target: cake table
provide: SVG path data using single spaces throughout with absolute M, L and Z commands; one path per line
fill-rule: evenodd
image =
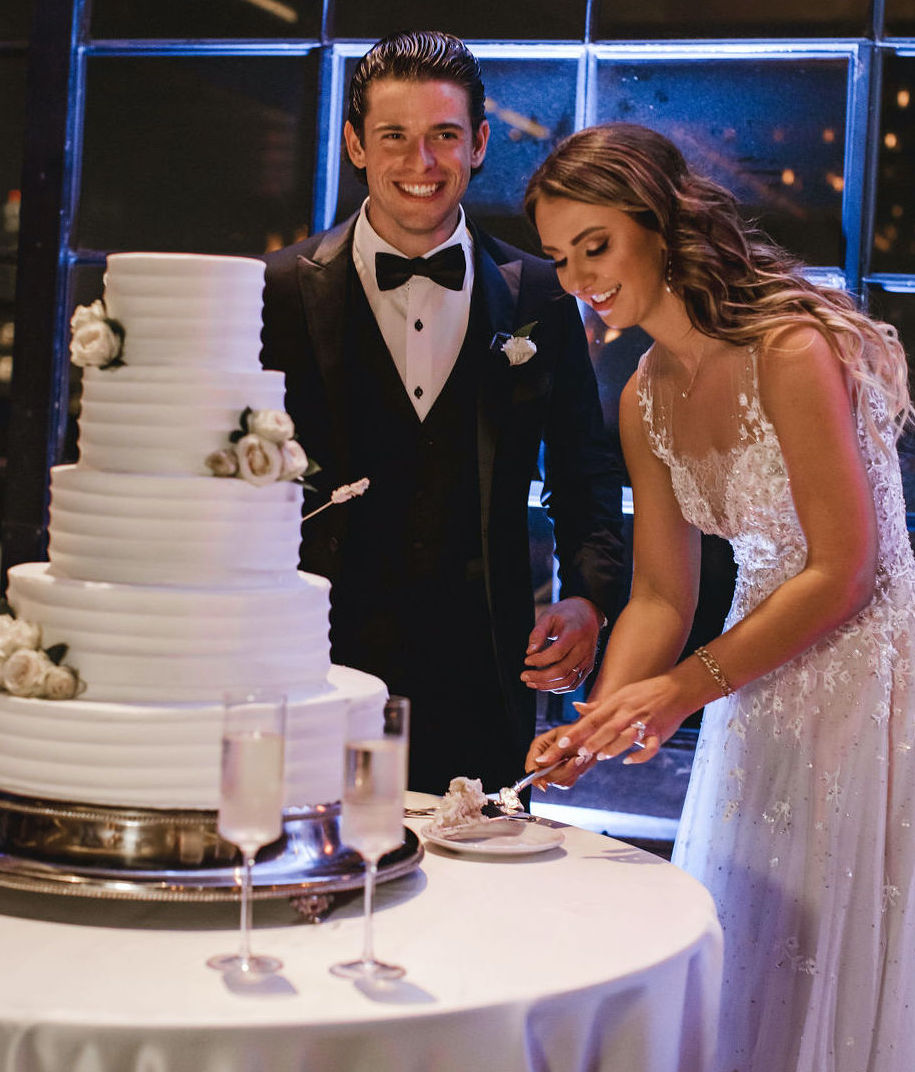
M 361 900 L 356 896 L 315 927 L 302 924 L 286 901 L 268 900 L 255 905 L 254 949 L 283 959 L 283 971 L 247 989 L 205 967 L 206 957 L 234 946 L 238 916 L 232 904 L 113 902 L 0 889 L 0 946 L 4 951 L 4 971 L 0 977 L 0 1066 L 8 1072 L 232 1072 L 342 1072 L 467 1072 L 479 1069 L 510 1072 L 709 1072 L 718 1013 L 721 933 L 710 897 L 703 887 L 673 865 L 611 838 L 563 826 L 561 846 L 527 855 L 489 856 L 457 852 L 427 844 L 421 868 L 379 887 L 375 923 L 376 952 L 407 966 L 407 978 L 374 990 L 332 977 L 327 967 L 343 957 L 357 955 L 361 944 Z M 418 834 L 427 819 L 407 820 Z

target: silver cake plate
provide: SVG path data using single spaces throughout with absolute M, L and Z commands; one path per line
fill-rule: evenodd
M 33 892 L 102 898 L 168 902 L 229 902 L 240 898 L 237 850 L 218 835 L 216 811 L 203 811 L 101 807 L 0 793 L 0 886 Z M 362 858 L 342 844 L 339 833 L 339 803 L 310 808 L 286 810 L 282 837 L 259 853 L 253 872 L 253 898 L 258 899 L 287 897 L 305 919 L 315 923 L 330 911 L 336 895 L 359 889 L 365 884 Z M 423 847 L 416 835 L 405 826 L 403 845 L 380 859 L 378 882 L 389 881 L 413 871 L 423 859 Z

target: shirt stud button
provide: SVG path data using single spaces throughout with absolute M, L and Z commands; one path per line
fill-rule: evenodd
M 414 387 L 414 395 L 417 399 L 421 398 L 423 394 L 423 390 L 421 386 Z
M 414 327 L 417 332 L 421 331 L 423 328 L 423 324 L 421 320 L 417 319 L 414 324 Z

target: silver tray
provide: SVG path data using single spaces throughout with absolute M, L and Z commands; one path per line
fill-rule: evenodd
M 108 808 L 0 794 L 0 885 L 32 892 L 153 901 L 231 901 L 239 898 L 237 851 L 216 833 L 216 812 Z M 335 895 L 364 886 L 364 866 L 360 857 L 341 843 L 339 835 L 339 804 L 286 811 L 283 836 L 260 852 L 253 870 L 253 898 L 258 899 L 288 897 L 307 920 L 316 921 L 331 907 Z M 423 847 L 414 833 L 405 826 L 403 845 L 379 861 L 378 882 L 388 881 L 413 871 L 423 858 Z

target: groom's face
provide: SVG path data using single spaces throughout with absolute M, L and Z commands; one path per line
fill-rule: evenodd
M 369 192 L 368 218 L 377 233 L 407 256 L 421 256 L 451 236 L 457 221 L 459 205 L 470 180 L 471 170 L 483 163 L 489 134 L 489 124 L 484 120 L 476 132 L 472 129 L 467 91 L 462 87 L 445 81 L 419 81 L 384 78 L 369 85 L 362 139 L 348 121 L 344 130 L 348 153 L 355 166 L 365 169 Z

